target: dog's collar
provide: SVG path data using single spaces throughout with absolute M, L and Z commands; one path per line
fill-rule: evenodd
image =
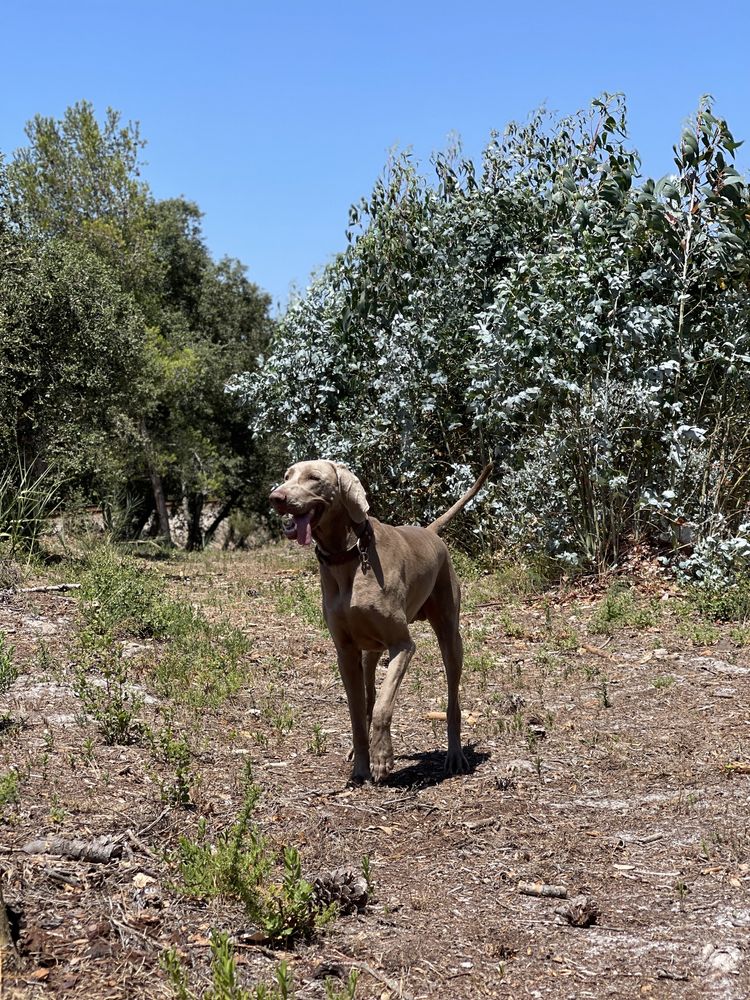
M 370 566 L 369 553 L 369 547 L 374 537 L 374 533 L 371 523 L 368 518 L 362 525 L 354 525 L 354 530 L 358 537 L 357 543 L 344 552 L 329 553 L 324 550 L 316 543 L 315 548 L 315 553 L 319 561 L 327 565 L 341 565 L 359 558 L 363 573 L 366 573 Z

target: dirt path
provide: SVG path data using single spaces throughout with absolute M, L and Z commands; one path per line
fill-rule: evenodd
M 672 589 L 653 578 L 620 612 L 599 593 L 557 592 L 525 598 L 500 578 L 480 577 L 465 583 L 464 634 L 467 652 L 462 698 L 471 774 L 444 779 L 444 686 L 436 645 L 425 627 L 414 628 L 419 649 L 402 688 L 394 721 L 395 770 L 387 785 L 347 788 L 348 714 L 330 643 L 318 619 L 315 573 L 310 559 L 290 547 L 177 561 L 160 567 L 171 593 L 240 628 L 249 639 L 240 689 L 220 706 L 165 704 L 148 677 L 149 641 L 126 643 L 146 721 L 168 720 L 191 744 L 189 809 L 169 802 L 170 769 L 148 741 L 109 747 L 75 695 L 77 598 L 68 594 L 15 594 L 0 604 L 0 622 L 21 672 L 2 702 L 0 778 L 15 773 L 17 789 L 3 805 L 0 844 L 6 901 L 23 914 L 21 969 L 4 969 L 6 997 L 172 997 L 158 960 L 166 947 L 178 947 L 196 993 L 207 981 L 209 932 L 220 927 L 235 936 L 242 983 L 270 982 L 281 957 L 289 960 L 298 997 L 325 997 L 324 979 L 361 969 L 357 998 L 612 997 L 744 998 L 750 995 L 750 839 L 748 811 L 750 780 L 750 657 L 739 633 L 704 622 L 684 610 Z M 189 900 L 177 890 L 174 856 L 181 835 L 195 836 L 201 816 L 212 833 L 232 826 L 241 805 L 243 766 L 249 758 L 262 795 L 254 816 L 270 842 L 297 846 L 308 877 L 369 860 L 376 893 L 363 913 L 338 918 L 317 940 L 286 953 L 248 940 L 246 917 L 237 902 Z M 88 841 L 101 835 L 116 839 L 118 856 L 105 865 L 22 851 L 29 841 L 51 835 Z M 566 887 L 569 898 L 583 893 L 600 914 L 589 927 L 573 926 L 557 912 L 564 900 L 520 893 L 523 882 Z

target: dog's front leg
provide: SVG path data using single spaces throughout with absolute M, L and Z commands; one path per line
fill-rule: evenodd
M 372 718 L 370 749 L 374 779 L 379 782 L 389 774 L 393 766 L 393 752 L 390 728 L 397 692 L 416 647 L 407 633 L 407 637 L 401 642 L 390 647 L 389 652 L 390 658 L 386 674 L 375 702 Z
M 364 676 L 360 651 L 354 647 L 348 646 L 337 650 L 339 669 L 346 692 L 351 723 L 354 761 L 352 779 L 356 782 L 372 781 L 369 752 L 369 729 Z

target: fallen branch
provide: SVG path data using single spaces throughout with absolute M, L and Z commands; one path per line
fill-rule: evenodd
M 539 897 L 568 899 L 568 891 L 566 887 L 558 885 L 551 885 L 543 883 L 535 883 L 519 882 L 518 887 L 519 892 L 525 895 Z
M 123 847 L 121 842 L 104 837 L 91 841 L 83 841 L 75 839 L 67 839 L 56 836 L 50 836 L 39 840 L 27 842 L 22 849 L 26 854 L 44 854 L 97 863 L 107 863 L 122 856 Z
M 61 583 L 63 584 L 28 587 L 20 588 L 20 593 L 38 593 L 61 592 L 72 590 L 80 589 L 81 584 L 75 583 Z

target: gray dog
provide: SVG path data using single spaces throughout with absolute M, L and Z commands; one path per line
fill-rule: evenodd
M 383 780 L 394 767 L 390 727 L 397 691 L 416 648 L 407 626 L 415 620 L 428 620 L 436 635 L 446 670 L 448 693 L 447 720 L 448 744 L 446 771 L 453 774 L 466 772 L 468 765 L 462 749 L 459 686 L 463 662 L 463 650 L 459 627 L 460 589 L 447 549 L 438 532 L 475 496 L 492 470 L 489 464 L 465 495 L 429 527 L 387 525 L 368 517 L 369 506 L 361 483 L 351 471 L 338 463 L 320 460 L 296 463 L 287 470 L 283 483 L 269 496 L 275 511 L 288 517 L 284 529 L 287 537 L 307 546 L 314 538 L 320 569 L 324 616 L 337 650 L 338 664 L 347 695 L 353 738 L 353 781 Z M 387 672 L 376 699 L 375 669 L 384 650 L 389 656 Z

